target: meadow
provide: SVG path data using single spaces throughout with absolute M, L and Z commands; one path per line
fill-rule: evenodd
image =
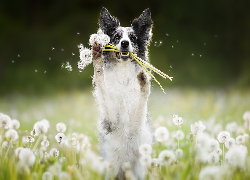
M 250 113 L 244 113 L 250 110 L 250 89 L 241 90 L 233 89 L 197 89 L 165 88 L 166 95 L 160 90 L 156 83 L 154 83 L 148 106 L 155 131 L 155 142 L 152 147 L 147 145 L 140 149 L 142 156 L 139 160 L 148 170 L 144 179 L 250 179 L 250 161 L 249 152 L 250 148 L 249 133 Z M 46 95 L 31 95 L 13 94 L 0 97 L 0 131 L 1 135 L 0 142 L 0 179 L 23 180 L 40 179 L 47 180 L 54 179 L 104 179 L 106 169 L 112 170 L 112 164 L 103 160 L 99 154 L 98 134 L 96 130 L 96 125 L 99 115 L 98 108 L 92 95 L 92 89 L 86 89 L 82 91 L 72 91 Z M 135 179 L 126 163 L 124 167 L 127 179 Z

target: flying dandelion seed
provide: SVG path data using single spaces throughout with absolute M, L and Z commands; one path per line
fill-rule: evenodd
M 12 60 L 12 63 L 14 63 L 14 60 Z
M 49 57 L 49 60 L 51 60 L 51 57 Z
M 167 34 L 166 32 L 166 36 L 169 36 L 168 32 Z
M 203 44 L 206 45 L 206 43 Z
M 179 42 L 177 39 L 177 44 Z
M 36 74 L 38 71 L 36 68 L 35 70 Z
M 64 48 L 61 48 L 61 51 L 64 51 Z
M 20 54 L 18 54 L 18 57 L 20 57 Z
M 45 75 L 47 71 L 44 71 L 44 73 Z
M 192 56 L 194 56 L 193 52 L 191 55 Z
M 72 53 L 72 57 L 73 56 L 76 54 Z
M 78 33 L 77 31 L 77 35 L 80 35 L 79 31 Z
M 173 48 L 174 48 L 173 44 L 172 47 Z
M 53 50 L 56 48 L 52 47 L 52 51 Z

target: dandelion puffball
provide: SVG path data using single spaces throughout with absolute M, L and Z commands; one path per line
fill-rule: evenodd
M 236 143 L 239 144 L 239 145 L 244 143 L 245 141 L 245 136 L 243 135 L 244 136 L 240 135 L 236 138 Z
M 201 121 L 197 121 L 199 122 L 195 122 L 195 123 L 190 125 L 191 131 L 193 135 L 196 135 L 201 132 L 205 130 L 206 128 L 202 123 Z
M 232 138 L 230 138 L 226 140 L 225 143 L 225 147 L 228 149 L 230 149 L 234 147 L 235 145 L 235 140 Z
M 31 150 L 27 148 L 23 148 L 19 154 L 19 158 L 21 162 L 30 166 L 34 166 L 33 165 L 35 162 L 35 158 L 36 160 L 35 156 Z
M 219 133 L 217 138 L 220 143 L 225 143 L 227 139 L 228 140 L 230 137 L 230 133 L 226 131 L 223 131 Z
M 42 133 L 43 134 L 47 132 L 48 131 L 48 127 L 44 122 L 40 121 L 39 121 L 35 123 L 33 129 L 35 130 L 36 134 L 38 134 Z
M 157 141 L 162 142 L 164 142 L 168 140 L 169 136 L 169 132 L 167 128 L 165 127 L 160 127 L 155 130 L 155 134 L 154 134 Z
M 182 117 L 178 117 L 180 116 L 174 114 L 173 116 L 173 120 L 174 124 L 178 126 L 182 124 L 183 122 Z
M 62 133 L 58 133 L 55 137 L 56 141 L 60 144 L 65 142 L 66 140 L 66 136 Z
M 5 134 L 6 139 L 9 140 L 15 141 L 18 140 L 19 137 L 17 131 L 13 129 L 9 129 Z
M 139 147 L 139 151 L 141 155 L 150 155 L 152 152 L 152 146 L 149 144 L 143 144 Z
M 139 160 L 140 164 L 145 167 L 150 167 L 151 165 L 152 159 L 150 155 L 141 155 L 140 159 Z
M 64 133 L 66 130 L 66 125 L 62 122 L 58 123 L 56 125 L 56 130 L 60 133 Z
M 162 150 L 158 156 L 159 161 L 160 159 L 161 164 L 163 164 L 164 166 L 165 163 L 170 164 L 174 162 L 176 158 L 175 159 L 175 155 L 173 151 L 169 150 L 163 150 L 163 152 Z
M 50 156 L 54 157 L 58 157 L 59 156 L 59 152 L 56 148 L 52 148 L 50 151 Z
M 7 129 L 8 129 L 11 123 L 11 118 L 7 115 L 1 113 L 0 118 L 0 127 Z
M 19 129 L 20 125 L 20 122 L 18 120 L 14 119 L 12 120 L 11 121 L 10 128 L 15 129 Z
M 183 150 L 181 149 L 177 149 L 175 152 L 176 158 L 178 159 L 182 157 L 183 155 Z

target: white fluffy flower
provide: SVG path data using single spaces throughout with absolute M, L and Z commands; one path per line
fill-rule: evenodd
M 27 148 L 23 148 L 19 154 L 19 158 L 21 162 L 30 166 L 32 166 L 35 162 L 35 158 L 36 160 L 35 156 L 31 150 Z
M 236 143 L 239 144 L 243 144 L 245 141 L 245 136 L 239 135 L 236 139 Z
M 88 65 L 91 63 L 92 63 L 92 51 L 90 49 L 86 48 L 85 49 L 81 43 L 78 47 L 79 49 L 80 54 L 79 58 L 80 56 L 80 61 L 78 61 L 78 67 L 79 69 L 83 69 Z
M 167 128 L 165 127 L 160 127 L 155 130 L 155 134 L 154 134 L 157 141 L 162 142 L 164 142 L 168 140 L 169 136 L 169 132 Z
M 208 154 L 208 159 L 207 160 L 209 164 L 217 164 L 219 161 L 219 155 L 216 153 L 213 152 Z
M 42 119 L 41 122 L 44 122 L 42 123 L 46 124 L 47 127 L 50 128 L 50 124 L 48 120 L 46 119 Z
M 221 156 L 222 154 L 222 150 L 219 148 L 217 148 L 214 152 L 218 154 L 218 156 Z
M 234 122 L 227 123 L 225 128 L 226 130 L 227 131 L 231 133 L 236 131 L 238 127 L 237 123 L 233 121 Z
M 45 139 L 46 140 L 44 140 L 41 142 L 41 146 L 48 147 L 50 143 L 49 142 L 49 141 Z
M 226 140 L 225 143 L 225 147 L 229 149 L 233 148 L 235 145 L 235 140 L 232 138 L 230 138 Z
M 66 130 L 66 125 L 62 122 L 58 123 L 56 125 L 56 130 L 60 133 L 64 133 Z
M 250 122 L 250 111 L 246 111 L 243 115 L 243 120 L 246 121 Z
M 0 116 L 0 127 L 7 129 L 9 128 L 11 123 L 11 119 L 8 115 L 2 114 Z
M 100 36 L 99 40 L 100 38 L 100 43 L 98 44 L 100 44 L 102 48 L 106 48 L 105 47 L 110 41 L 110 37 L 108 35 L 104 34 L 100 35 Z
M 9 140 L 10 140 L 10 139 L 14 141 L 18 140 L 19 137 L 17 131 L 13 129 L 9 129 L 5 134 L 6 139 Z
M 22 147 L 18 147 L 15 151 L 16 158 L 17 157 L 19 157 L 19 155 L 21 151 L 21 150 L 25 149 Z
M 66 136 L 62 133 L 58 133 L 55 137 L 56 141 L 60 144 L 65 142 L 66 140 Z
M 150 167 L 151 165 L 152 159 L 150 155 L 146 154 L 147 155 L 141 155 L 140 160 L 139 160 L 141 165 L 145 167 Z
M 221 167 L 219 166 L 208 166 L 204 167 L 200 172 L 199 177 L 200 180 L 215 180 L 220 179 L 220 177 Z
M 100 38 L 99 40 L 100 36 L 97 34 L 91 34 L 89 40 L 89 45 L 92 46 L 93 45 L 95 41 L 99 43 L 100 42 Z
M 230 133 L 226 131 L 222 131 L 224 132 L 220 132 L 217 138 L 219 139 L 217 140 L 221 143 L 225 143 L 227 139 L 228 140 L 230 137 Z
M 173 137 L 174 135 L 174 138 L 178 139 L 179 137 L 179 140 L 183 140 L 185 136 L 184 132 L 182 130 L 178 130 L 174 133 Z
M 47 132 L 48 130 L 48 126 L 43 122 L 39 121 L 35 123 L 33 129 L 35 129 L 36 134 L 38 134 L 42 133 L 43 134 Z
M 182 157 L 183 155 L 183 150 L 181 149 L 177 149 L 175 152 L 176 158 L 178 159 Z
M 50 151 L 50 156 L 54 157 L 58 157 L 59 156 L 59 152 L 56 148 L 52 148 Z
M 150 155 L 152 152 L 152 146 L 149 144 L 143 144 L 139 147 L 139 151 L 141 155 Z
M 8 147 L 8 141 L 4 141 L 2 144 L 2 149 L 7 149 Z
M 12 122 L 11 123 L 10 128 L 15 129 L 19 129 L 20 125 L 20 122 L 18 120 L 14 119 L 10 121 Z
M 110 41 L 110 37 L 107 35 L 103 33 L 101 29 L 99 29 L 97 33 L 98 34 L 92 34 L 90 37 L 89 41 L 89 45 L 91 46 L 93 45 L 95 41 L 100 44 L 103 49 Z
M 161 151 L 158 157 L 158 158 L 163 165 L 167 163 L 168 164 L 172 164 L 176 159 L 174 152 L 170 150 L 164 150 L 162 151 Z
M 73 137 L 74 138 L 68 138 L 66 141 L 66 145 L 69 146 L 76 146 L 77 144 L 77 139 Z
M 249 139 L 249 136 L 246 132 L 243 136 L 244 136 L 246 141 L 247 140 Z
M 191 126 L 191 131 L 193 135 L 196 135 L 201 132 L 205 130 L 206 128 L 202 123 L 201 121 L 197 121 L 199 122 L 195 122 L 194 124 L 191 124 L 190 128 Z
M 245 167 L 245 162 L 247 154 L 247 148 L 244 146 L 235 146 L 234 148 L 230 149 L 229 150 L 225 155 L 225 159 L 227 163 L 228 162 L 232 167 L 236 167 L 243 168 Z
M 214 139 L 210 139 L 207 145 L 207 150 L 210 152 L 217 150 L 219 147 L 219 142 L 218 141 Z
M 42 176 L 42 180 L 52 180 L 52 176 L 53 177 L 51 173 L 49 172 L 44 172 Z
M 178 117 L 180 116 L 174 114 L 173 116 L 173 120 L 174 124 L 178 126 L 182 124 L 183 122 L 182 117 Z

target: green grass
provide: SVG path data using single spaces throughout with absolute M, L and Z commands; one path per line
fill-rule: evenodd
M 57 133 L 55 127 L 58 122 L 64 122 L 67 126 L 67 130 L 65 134 L 71 134 L 75 132 L 82 133 L 89 137 L 91 146 L 91 150 L 98 154 L 98 135 L 96 129 L 96 123 L 99 117 L 98 109 L 91 92 L 92 88 L 84 91 L 59 92 L 55 94 L 38 96 L 32 95 L 13 94 L 8 96 L 0 97 L 0 112 L 8 115 L 13 119 L 18 119 L 21 125 L 18 131 L 19 137 L 19 142 L 15 144 L 9 150 L 1 149 L 2 153 L 0 159 L 0 179 L 35 179 L 33 174 L 36 172 L 37 179 L 41 179 L 43 172 L 48 171 L 50 167 L 55 167 L 59 158 L 51 158 L 43 163 L 39 163 L 38 155 L 35 163 L 30 169 L 30 173 L 24 172 L 20 174 L 18 167 L 19 162 L 18 158 L 13 155 L 15 148 L 23 145 L 21 136 L 28 135 L 33 128 L 34 123 L 45 118 L 49 121 L 51 126 L 46 134 L 50 143 L 47 151 L 54 147 L 58 149 L 60 153 L 60 157 L 66 157 L 66 162 L 62 164 L 62 171 L 70 173 L 72 179 L 80 179 L 84 178 L 95 179 L 103 179 L 104 175 L 96 172 L 96 169 L 92 169 L 87 160 L 85 165 L 78 163 L 80 159 L 84 158 L 84 152 L 77 154 L 73 148 L 65 148 L 57 144 L 54 137 Z M 159 126 L 166 126 L 170 133 L 178 129 L 173 123 L 172 118 L 173 114 L 177 114 L 182 117 L 184 122 L 181 127 L 187 137 L 190 133 L 190 125 L 195 122 L 201 120 L 207 127 L 206 132 L 211 134 L 212 128 L 209 128 L 209 122 L 215 124 L 221 124 L 224 130 L 226 124 L 233 121 L 237 122 L 238 126 L 243 127 L 244 122 L 242 116 L 245 111 L 250 110 L 250 90 L 237 90 L 233 89 L 229 90 L 217 89 L 204 90 L 190 89 L 165 89 L 166 95 L 160 91 L 155 83 L 155 90 L 153 87 L 149 102 L 149 109 L 153 124 L 155 128 Z M 198 179 L 200 170 L 208 164 L 199 163 L 195 161 L 194 144 L 189 138 L 180 141 L 180 148 L 184 151 L 184 155 L 177 163 L 150 170 L 150 175 L 146 178 L 159 179 Z M 246 179 L 250 178 L 250 162 L 248 157 L 246 164 L 246 170 L 237 169 L 230 178 L 233 179 Z M 153 145 L 152 158 L 157 158 L 159 153 L 165 149 L 171 149 L 176 150 L 171 146 L 167 146 L 158 142 Z M 2 129 L 2 142 L 6 140 L 3 133 L 7 131 Z M 245 144 L 250 151 L 249 140 Z M 249 130 L 244 129 L 245 133 L 249 134 Z M 56 174 L 53 179 L 60 179 Z M 176 144 L 177 140 L 171 139 Z M 237 137 L 235 132 L 233 138 Z M 35 146 L 32 143 L 31 147 Z

